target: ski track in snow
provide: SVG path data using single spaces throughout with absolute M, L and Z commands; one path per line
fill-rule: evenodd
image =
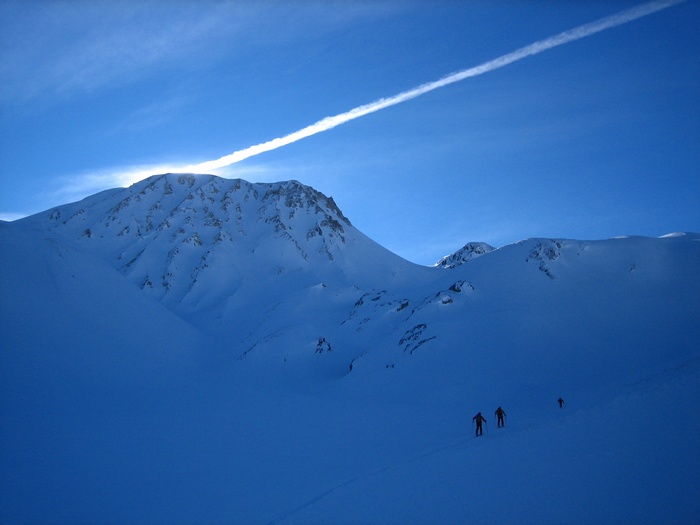
M 396 462 L 351 478 L 321 493 L 300 505 L 267 523 L 267 525 L 271 525 L 281 523 L 303 510 L 317 503 L 329 495 L 338 490 L 351 485 L 369 477 L 389 471 L 403 465 L 408 465 L 416 462 L 428 457 L 438 454 L 447 450 L 454 449 L 467 444 L 470 438 L 464 438 L 455 443 L 425 452 L 410 459 Z

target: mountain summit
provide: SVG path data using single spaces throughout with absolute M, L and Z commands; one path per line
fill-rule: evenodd
M 242 283 L 257 275 L 270 276 L 309 271 L 335 274 L 336 279 L 345 274 L 361 279 L 356 269 L 379 259 L 390 265 L 399 267 L 408 265 L 357 231 L 331 198 L 296 181 L 253 184 L 239 179 L 229 180 L 210 175 L 166 174 L 148 178 L 127 188 L 102 192 L 77 203 L 58 207 L 28 219 L 36 227 L 45 228 L 102 257 L 148 294 L 176 309 L 186 304 L 196 308 L 203 301 L 209 304 L 218 299 L 232 294 Z

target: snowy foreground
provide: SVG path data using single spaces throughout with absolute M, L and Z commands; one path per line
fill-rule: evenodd
M 450 524 L 455 523 L 697 523 L 700 509 L 700 235 L 687 233 L 656 239 L 633 237 L 603 241 L 529 240 L 496 249 L 475 245 L 449 258 L 451 267 L 418 267 L 396 257 L 357 232 L 330 201 L 296 184 L 228 188 L 222 178 L 180 179 L 170 176 L 109 192 L 17 222 L 0 224 L 0 523 Z M 483 436 L 475 438 L 471 418 L 480 410 L 488 420 Z M 507 412 L 506 428 L 497 429 L 494 412 L 500 404 Z

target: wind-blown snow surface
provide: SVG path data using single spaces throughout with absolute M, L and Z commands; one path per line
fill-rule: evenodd
M 698 234 L 679 234 L 657 239 L 634 237 L 597 241 L 531 239 L 496 249 L 474 242 L 434 267 L 421 267 L 400 259 L 355 230 L 330 198 L 296 182 L 256 184 L 213 177 L 166 175 L 111 191 L 16 222 L 0 224 L 0 348 L 0 523 L 694 523 L 700 515 L 700 241 Z M 489 419 L 484 437 L 473 438 L 471 418 L 479 410 Z M 507 413 L 507 428 L 497 430 L 493 413 L 500 404 Z

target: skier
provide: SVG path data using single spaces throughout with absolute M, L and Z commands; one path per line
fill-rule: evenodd
M 499 406 L 497 410 L 496 409 L 495 414 L 497 417 L 497 424 L 498 428 L 503 427 L 505 426 L 504 421 L 504 417 L 506 414 L 504 410 Z
M 476 421 L 476 434 L 475 434 L 477 437 L 483 434 L 482 423 L 483 422 L 487 420 L 482 416 L 481 412 L 480 411 L 477 415 L 473 417 L 473 421 Z
M 562 408 L 564 403 L 564 400 L 560 397 L 558 400 L 558 401 L 560 408 Z

